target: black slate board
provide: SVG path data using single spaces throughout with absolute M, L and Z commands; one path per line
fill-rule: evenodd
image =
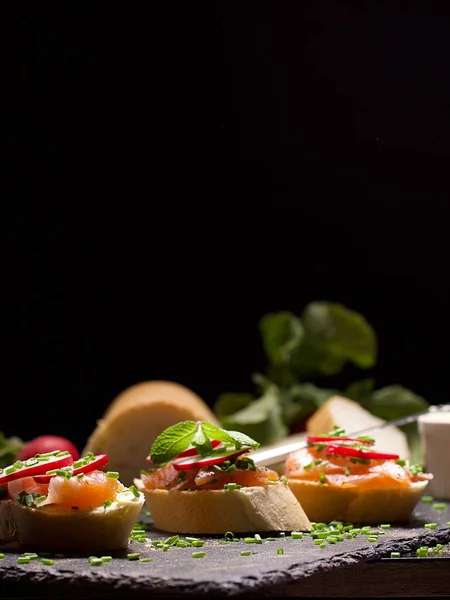
M 220 597 L 245 595 L 247 599 L 253 596 L 260 598 L 279 585 L 295 584 L 298 591 L 301 581 L 315 574 L 387 557 L 395 550 L 403 555 L 414 553 L 418 546 L 450 543 L 450 502 L 445 510 L 436 510 L 431 503 L 419 502 L 408 526 L 392 526 L 374 543 L 368 542 L 364 534 L 320 549 L 309 536 L 298 539 L 276 535 L 276 541 L 265 541 L 261 544 L 247 544 L 242 540 L 224 545 L 220 543 L 223 537 L 206 538 L 203 548 L 189 548 L 172 547 L 166 551 L 133 541 L 127 550 L 114 555 L 113 561 L 99 566 L 91 566 L 87 556 L 75 556 L 57 557 L 54 565 L 48 566 L 34 560 L 26 565 L 17 564 L 18 553 L 7 553 L 0 562 L 1 598 L 58 597 L 76 598 L 161 597 L 211 596 Z M 142 563 L 129 560 L 126 556 L 127 552 L 139 552 L 142 557 L 154 557 L 153 563 Z M 151 540 L 164 539 L 170 536 L 157 531 L 150 526 L 148 536 Z M 205 551 L 205 558 L 192 558 L 193 551 Z M 438 522 L 437 529 L 424 528 L 425 523 Z M 240 556 L 242 550 L 252 550 L 251 556 Z M 276 553 L 279 548 L 283 548 L 284 554 Z

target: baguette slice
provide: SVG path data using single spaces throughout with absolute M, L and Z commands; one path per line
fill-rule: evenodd
M 219 426 L 219 422 L 212 410 L 198 395 L 186 387 L 174 382 L 154 380 L 136 384 L 126 389 L 113 400 L 89 437 L 82 453 L 93 452 L 94 454 L 107 453 L 109 457 L 108 469 L 120 472 L 121 480 L 127 486 L 131 485 L 135 476 L 142 470 L 148 468 L 148 464 L 145 460 L 156 437 L 168 427 L 184 420 L 198 420 L 207 421 Z
M 342 521 L 357 524 L 373 524 L 403 522 L 407 522 L 410 518 L 412 512 L 428 485 L 428 481 L 419 481 L 411 483 L 408 487 L 397 488 L 375 487 L 371 488 L 351 487 L 340 488 L 329 484 L 289 478 L 289 485 L 292 491 L 303 507 L 310 520 L 317 522 Z
M 337 395 L 331 397 L 307 420 L 306 427 L 307 433 L 311 435 L 318 435 L 332 431 L 334 426 L 338 426 L 350 433 L 385 423 L 384 420 L 372 414 L 355 401 Z M 374 449 L 381 449 L 386 452 L 396 453 L 403 459 L 410 459 L 410 451 L 406 434 L 398 428 L 393 426 L 389 426 L 384 429 L 369 434 L 375 441 Z
M 144 493 L 147 507 L 151 513 L 156 528 L 166 532 L 186 534 L 224 534 L 229 531 L 235 533 L 289 531 L 311 531 L 312 527 L 306 514 L 287 484 L 283 482 L 262 486 L 243 487 L 239 489 L 226 491 L 221 490 L 185 491 L 156 489 L 146 490 L 141 480 L 136 478 L 134 482 L 137 489 Z
M 29 549 L 35 551 L 40 550 L 60 552 L 84 552 L 88 553 L 112 551 L 127 547 L 132 529 L 138 519 L 144 504 L 144 497 L 141 493 L 137 498 L 128 490 L 117 494 L 117 500 L 106 508 L 102 507 L 88 510 L 72 510 L 58 505 L 49 505 L 38 508 L 31 508 L 11 499 L 0 501 L 0 546 L 6 549 L 15 550 Z

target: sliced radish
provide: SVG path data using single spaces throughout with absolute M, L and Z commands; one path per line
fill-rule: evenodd
M 69 466 L 73 464 L 73 456 L 67 451 L 61 452 L 57 450 L 52 452 L 40 454 L 23 461 L 17 461 L 11 465 L 0 469 L 0 484 L 2 484 L 25 477 L 41 475 L 52 469 L 57 469 Z
M 198 451 L 195 447 L 191 447 L 186 450 L 178 454 L 175 458 L 176 459 L 190 456 L 194 456 L 199 455 Z M 221 445 L 225 447 L 225 443 L 218 440 L 213 439 L 212 441 L 211 439 L 211 444 L 212 448 L 217 448 Z M 151 463 L 151 457 L 147 455 L 146 460 L 147 462 Z
M 87 473 L 99 469 L 104 466 L 109 462 L 108 455 L 105 453 L 96 455 L 83 457 L 69 466 L 67 470 L 71 477 L 81 473 Z M 52 469 L 50 473 L 49 471 L 42 475 L 38 475 L 34 478 L 37 483 L 48 483 L 51 479 L 57 475 L 56 470 L 58 469 Z
M 249 446 L 244 446 L 237 450 L 233 447 L 211 456 L 203 457 L 201 455 L 178 457 L 171 462 L 176 470 L 186 470 L 194 468 L 199 468 L 218 464 L 251 450 Z

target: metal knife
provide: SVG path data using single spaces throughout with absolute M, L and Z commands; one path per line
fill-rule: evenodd
M 251 457 L 254 462 L 260 466 L 272 466 L 285 461 L 290 453 L 301 449 L 308 446 L 306 441 L 290 441 L 287 439 L 280 443 L 268 448 L 261 448 L 252 453 Z M 350 437 L 354 437 L 371 434 L 391 426 L 399 426 L 414 422 L 421 416 L 430 412 L 450 411 L 450 404 L 443 404 L 439 405 L 433 405 L 422 411 L 390 421 L 386 421 L 378 425 L 372 426 L 368 428 L 352 432 L 347 435 Z

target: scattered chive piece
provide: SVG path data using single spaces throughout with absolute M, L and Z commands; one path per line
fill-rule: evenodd
M 380 524 L 380 526 L 379 527 L 383 529 L 388 529 L 392 526 L 389 524 Z
M 4 553 L 0 553 L 0 559 L 2 559 L 6 556 L 5 555 Z
M 301 532 L 292 532 L 291 535 L 292 538 L 295 539 L 302 539 L 303 537 L 303 533 Z
M 110 555 L 106 556 L 102 556 L 101 558 L 103 562 L 111 562 L 112 560 L 112 556 L 108 556 Z
M 118 479 L 119 477 L 119 472 L 111 471 L 107 471 L 106 474 L 107 477 L 110 478 Z
M 277 554 L 279 555 L 283 555 L 284 553 L 284 549 L 282 548 L 277 548 Z
M 434 501 L 434 497 L 429 495 L 424 495 L 423 497 L 422 495 L 421 501 L 425 503 L 430 503 Z
M 50 558 L 43 557 L 40 562 L 45 565 L 53 565 L 55 564 L 55 560 Z
M 25 556 L 21 556 L 17 558 L 17 564 L 29 564 L 31 559 Z
M 206 553 L 204 552 L 193 552 L 192 555 L 193 558 L 201 558 L 205 557 Z
M 430 529 L 437 529 L 437 523 L 425 523 L 424 527 Z
M 148 557 L 144 557 L 139 559 L 139 562 L 146 562 L 144 563 L 153 562 L 154 560 L 154 558 Z
M 400 552 L 391 552 L 390 554 L 390 558 L 399 558 L 400 556 Z
M 251 551 L 241 551 L 240 554 L 242 556 L 247 556 L 251 555 Z
M 138 560 L 140 558 L 140 554 L 137 552 L 133 553 L 128 553 L 127 555 L 127 559 L 130 560 Z
M 92 566 L 99 566 L 103 564 L 103 563 L 102 559 L 98 557 L 93 556 L 89 558 L 89 561 Z
M 440 510 L 445 510 L 447 508 L 447 504 L 445 503 L 434 503 L 432 507 L 433 509 Z

